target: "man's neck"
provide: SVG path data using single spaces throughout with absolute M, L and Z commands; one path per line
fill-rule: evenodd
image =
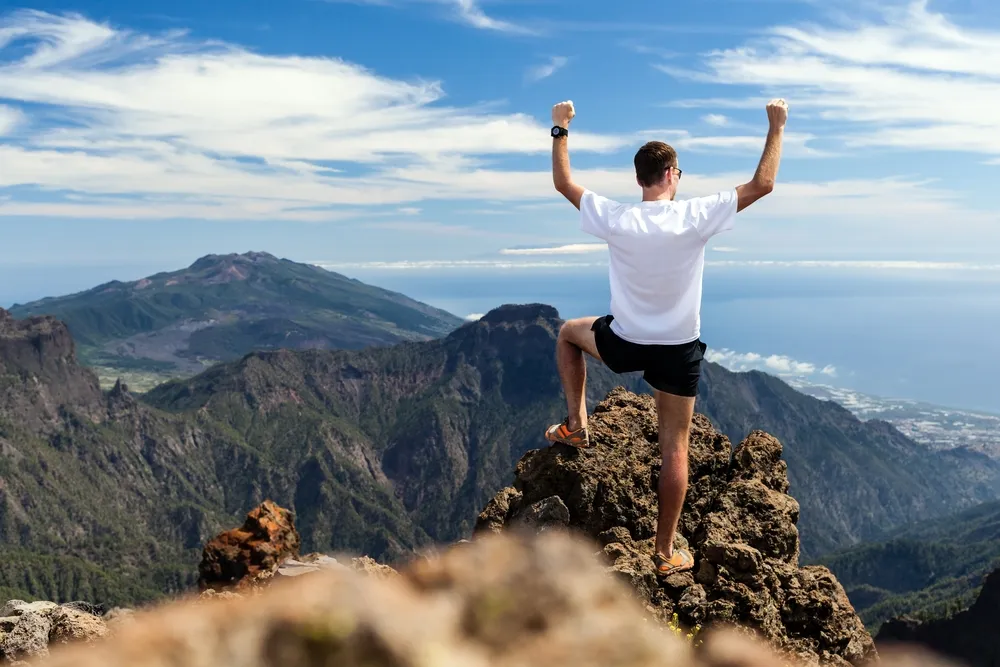
M 649 189 L 644 188 L 643 191 L 642 202 L 664 201 L 671 201 L 673 197 L 669 190 Z

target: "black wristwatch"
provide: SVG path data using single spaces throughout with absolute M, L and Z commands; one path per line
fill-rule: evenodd
M 552 138 L 564 137 L 569 135 L 568 129 L 558 126 L 554 126 L 551 131 Z

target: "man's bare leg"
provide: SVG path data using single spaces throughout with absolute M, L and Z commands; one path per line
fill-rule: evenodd
M 587 317 L 568 321 L 561 327 L 557 341 L 556 359 L 560 377 L 567 403 L 568 425 L 569 430 L 574 431 L 587 426 L 587 419 L 585 398 L 586 394 L 586 363 L 583 353 L 585 352 L 594 358 L 600 360 L 592 327 L 597 317 Z
M 673 541 L 686 495 L 688 483 L 688 452 L 690 432 L 696 398 L 678 396 L 656 391 L 659 437 L 662 461 L 658 487 L 659 510 L 655 550 L 670 559 L 673 552 Z

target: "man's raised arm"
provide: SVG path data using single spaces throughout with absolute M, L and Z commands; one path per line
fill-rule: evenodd
M 571 175 L 567 141 L 569 137 L 563 132 L 560 136 L 553 136 L 552 162 L 554 188 L 569 200 L 578 210 L 585 189 L 573 182 Z M 569 125 L 576 113 L 571 100 L 554 105 L 552 112 L 553 127 L 568 130 Z
M 741 211 L 773 190 L 780 162 L 784 127 L 787 120 L 788 110 L 786 102 L 782 99 L 776 99 L 767 104 L 767 113 L 769 121 L 769 129 L 763 153 L 755 175 L 751 181 L 736 188 L 738 199 L 737 211 Z

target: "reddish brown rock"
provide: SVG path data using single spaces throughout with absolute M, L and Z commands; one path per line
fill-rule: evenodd
M 266 501 L 249 513 L 242 527 L 224 532 L 209 542 L 204 548 L 202 560 L 199 566 L 199 588 L 203 591 L 207 589 L 222 590 L 234 589 L 239 590 L 252 587 L 269 578 L 284 560 L 299 555 L 300 538 L 294 526 L 293 513 L 270 501 Z

